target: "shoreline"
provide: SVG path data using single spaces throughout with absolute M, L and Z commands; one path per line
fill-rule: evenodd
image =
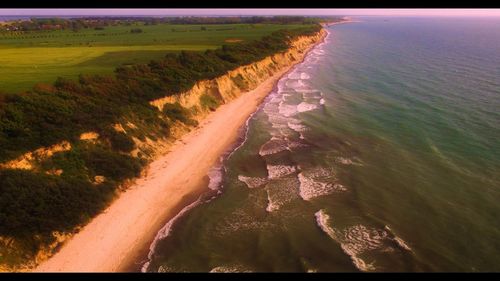
M 321 40 L 312 45 L 304 52 L 304 56 L 297 62 L 287 68 L 273 83 L 272 87 L 257 106 L 255 110 L 248 117 L 238 130 L 237 134 L 237 138 L 233 143 L 228 146 L 219 159 L 212 167 L 213 168 L 217 166 L 221 169 L 221 177 L 225 173 L 224 170 L 225 161 L 246 142 L 248 130 L 249 122 L 256 113 L 261 110 L 270 94 L 273 92 L 278 90 L 277 84 L 284 76 L 293 71 L 294 67 L 299 64 L 303 63 L 309 52 L 317 46 L 324 43 L 329 34 L 329 32 L 325 29 L 325 34 Z M 197 200 L 185 205 L 176 216 L 175 216 L 165 224 L 174 223 L 176 219 L 183 216 L 183 213 L 195 208 L 199 205 L 206 203 L 216 198 L 222 192 L 220 188 L 215 190 L 210 188 L 200 195 L 200 196 Z M 158 231 L 157 236 L 151 243 L 148 254 L 142 255 L 148 257 L 126 268 L 126 271 L 134 271 L 146 272 L 144 271 L 151 261 L 149 255 L 151 255 L 157 241 L 162 239 L 169 235 L 163 236 L 159 234 L 165 229 L 163 228 Z M 202 201 L 201 200 L 203 196 L 212 193 L 216 193 L 211 199 Z M 168 226 L 169 229 L 172 226 Z
M 198 127 L 178 139 L 167 154 L 161 156 L 149 165 L 147 175 L 137 179 L 135 183 L 125 191 L 106 209 L 65 243 L 57 253 L 34 269 L 35 272 L 108 272 L 135 271 L 140 269 L 158 232 L 173 218 L 187 206 L 195 202 L 208 191 L 208 172 L 216 163 L 224 152 L 237 141 L 239 130 L 259 107 L 275 86 L 278 80 L 296 65 L 302 63 L 310 50 L 324 42 L 326 35 L 321 40 L 312 44 L 305 50 L 302 58 L 269 77 L 256 88 L 241 95 L 227 104 L 222 105 L 203 120 Z M 196 163 L 197 167 L 193 170 L 192 163 Z

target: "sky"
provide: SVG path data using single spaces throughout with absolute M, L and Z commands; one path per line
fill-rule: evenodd
M 476 16 L 474 17 L 491 16 L 500 17 L 500 9 L 0 9 L 0 16 L 12 16 L 33 15 L 35 16 L 52 15 L 112 15 L 150 15 L 154 16 L 183 15 L 344 15 L 342 16 L 369 15 L 398 16 Z

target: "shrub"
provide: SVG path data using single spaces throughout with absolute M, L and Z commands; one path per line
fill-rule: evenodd
M 172 121 L 174 121 L 178 120 L 184 123 L 188 120 L 188 114 L 189 114 L 185 108 L 181 106 L 178 102 L 172 104 L 168 103 L 164 105 L 163 109 L 163 113 L 167 115 Z
M 124 133 L 122 132 L 118 132 L 114 130 L 110 130 L 107 136 L 110 142 L 113 149 L 119 151 L 125 152 L 129 152 L 133 150 L 135 148 L 135 144 L 131 138 Z
M 217 99 L 211 95 L 203 94 L 200 98 L 200 103 L 202 106 L 202 107 L 210 109 L 212 111 L 214 111 L 219 105 L 219 103 Z
M 70 231 L 76 225 L 83 222 L 85 217 L 91 217 L 95 215 L 103 208 L 110 197 L 110 189 L 93 188 L 89 182 L 78 179 L 62 179 L 58 177 L 24 170 L 7 170 L 0 170 L 0 226 L 0 236 L 31 237 L 36 234 L 48 234 L 53 231 Z
M 98 175 L 120 182 L 126 179 L 139 176 L 142 166 L 140 160 L 134 157 L 114 152 L 99 146 L 95 146 L 82 151 L 82 158 L 84 161 L 86 166 L 90 173 L 90 177 L 92 178 Z

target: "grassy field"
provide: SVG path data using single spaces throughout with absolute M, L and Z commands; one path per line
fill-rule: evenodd
M 200 51 L 217 48 L 224 44 L 233 44 L 258 39 L 275 31 L 286 28 L 291 29 L 304 26 L 302 25 L 250 24 L 213 25 L 180 25 L 161 24 L 153 25 L 109 26 L 103 30 L 83 29 L 77 32 L 68 30 L 25 32 L 0 32 L 0 92 L 18 92 L 29 89 L 38 82 L 52 83 L 58 76 L 69 78 L 73 78 L 83 73 L 88 74 L 102 74 L 111 73 L 117 65 L 143 62 L 162 57 L 167 52 L 186 50 Z M 130 33 L 131 28 L 140 28 L 143 33 Z

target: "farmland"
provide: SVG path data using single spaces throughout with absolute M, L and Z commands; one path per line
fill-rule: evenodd
M 0 32 L 0 92 L 14 93 L 30 89 L 37 82 L 52 83 L 57 77 L 74 78 L 81 74 L 103 74 L 112 73 L 117 66 L 125 64 L 132 64 L 146 62 L 163 57 L 168 52 L 177 52 L 181 50 L 203 51 L 209 49 L 215 49 L 224 44 L 230 45 L 259 39 L 278 30 L 305 27 L 301 24 L 292 25 L 272 24 L 221 24 L 199 25 L 180 25 L 168 24 L 148 25 L 138 22 L 131 25 L 108 26 L 101 30 L 89 29 L 82 29 L 78 31 L 66 30 L 46 30 L 22 32 L 18 31 L 6 31 Z M 131 32 L 132 29 L 140 29 L 140 32 Z

